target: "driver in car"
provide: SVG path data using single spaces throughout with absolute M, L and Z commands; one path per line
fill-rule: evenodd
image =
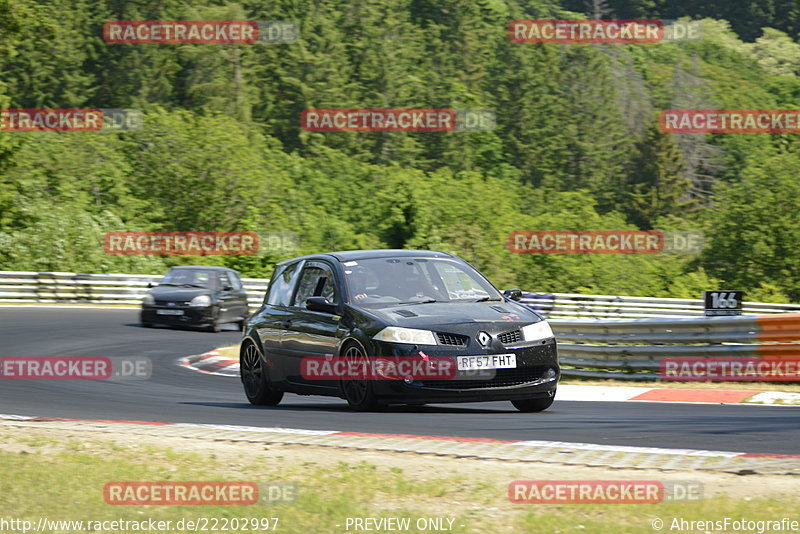
M 356 301 L 362 301 L 368 297 L 367 292 L 367 278 L 365 269 L 359 266 L 350 270 L 346 270 L 345 273 L 347 276 L 347 284 L 350 290 L 354 295 L 353 299 Z
M 344 272 L 348 275 L 348 285 L 354 295 L 353 299 L 358 302 L 363 302 L 367 299 L 381 301 L 405 301 L 417 299 L 431 299 L 430 294 L 438 294 L 438 289 L 426 281 L 410 263 L 404 265 L 399 263 L 390 265 L 386 272 L 382 271 L 375 273 L 373 277 L 378 279 L 378 287 L 372 289 L 372 294 L 368 294 L 368 271 L 362 266 L 356 266 Z

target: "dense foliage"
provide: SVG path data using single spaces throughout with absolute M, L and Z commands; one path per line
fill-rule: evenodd
M 142 130 L 128 133 L 0 133 L 0 270 L 158 273 L 176 263 L 226 264 L 250 276 L 269 276 L 273 262 L 299 253 L 371 247 L 430 248 L 454 252 L 473 262 L 500 286 L 519 286 L 528 290 L 695 297 L 704 289 L 745 289 L 747 300 L 800 300 L 799 139 L 791 134 L 664 134 L 658 127 L 658 110 L 670 108 L 800 108 L 800 14 L 793 0 L 727 2 L 532 0 L 382 0 L 368 3 L 308 0 L 199 0 L 0 0 L 0 108 L 135 108 L 146 113 Z M 568 10 L 607 18 L 703 16 L 703 39 L 678 43 L 609 45 L 513 44 L 506 29 L 510 19 L 579 17 Z M 514 230 L 607 230 L 640 228 L 699 230 L 707 233 L 702 255 L 613 256 L 516 255 L 507 251 L 507 234 Z M 102 41 L 101 26 L 109 20 L 182 20 L 292 20 L 301 25 L 300 40 L 290 44 L 232 45 L 113 45 Z M 493 131 L 465 133 L 308 133 L 298 127 L 303 108 L 470 108 L 495 110 L 498 123 Z M 101 236 L 111 230 L 244 230 L 294 233 L 298 247 L 239 257 L 116 256 L 104 254 Z

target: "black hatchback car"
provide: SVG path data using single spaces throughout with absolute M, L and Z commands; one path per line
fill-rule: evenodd
M 556 342 L 548 323 L 538 314 L 517 302 L 522 293 L 516 288 L 500 293 L 484 276 L 462 259 L 446 253 L 416 250 L 376 250 L 338 252 L 300 257 L 277 264 L 262 305 L 247 322 L 240 350 L 240 371 L 245 393 L 251 404 L 278 405 L 285 392 L 343 397 L 354 410 L 374 410 L 388 404 L 411 404 L 494 401 L 510 401 L 523 413 L 547 409 L 553 402 L 560 373 Z M 407 363 L 433 366 L 432 360 L 450 362 L 453 373 L 442 379 L 431 374 L 387 375 L 385 380 L 372 374 L 308 375 L 309 362 L 323 368 L 344 368 L 353 362 L 400 361 Z
M 247 295 L 238 272 L 229 268 L 209 266 L 182 266 L 173 268 L 165 275 L 158 285 L 149 290 L 143 299 L 140 318 L 142 326 L 148 327 L 157 324 L 196 326 L 204 327 L 213 332 L 218 332 L 223 323 L 237 323 L 242 330 L 249 315 Z

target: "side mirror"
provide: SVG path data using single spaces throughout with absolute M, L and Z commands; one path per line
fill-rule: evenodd
M 334 315 L 337 313 L 337 308 L 335 304 L 329 302 L 326 298 L 318 296 L 309 297 L 306 301 L 306 308 L 311 311 L 315 311 L 319 312 L 328 313 Z
M 522 298 L 522 291 L 517 288 L 512 289 L 507 289 L 503 291 L 503 296 L 511 300 L 518 301 Z
M 231 285 L 227 285 L 222 288 L 223 291 L 229 291 L 233 290 L 233 287 Z
M 148 290 L 149 289 L 154 287 L 154 284 L 151 282 L 150 281 L 147 285 Z

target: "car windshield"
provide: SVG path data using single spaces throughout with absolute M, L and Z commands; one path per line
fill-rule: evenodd
M 178 286 L 191 287 L 208 288 L 212 288 L 213 272 L 195 269 L 173 269 L 166 274 L 158 285 Z
M 376 306 L 399 304 L 420 304 L 436 302 L 502 300 L 501 295 L 483 276 L 470 266 L 458 261 L 449 259 L 408 257 L 406 258 L 375 258 L 343 263 L 350 301 L 361 305 Z

